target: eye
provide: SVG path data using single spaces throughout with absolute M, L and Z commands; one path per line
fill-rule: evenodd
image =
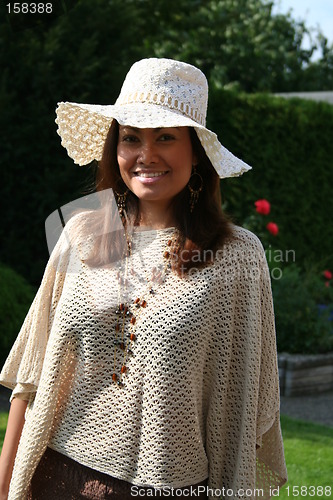
M 134 135 L 127 134 L 121 137 L 121 142 L 131 143 L 138 142 L 139 140 L 139 138 Z
M 163 142 L 164 141 L 171 141 L 175 139 L 175 137 L 173 135 L 165 133 L 166 134 L 162 134 L 159 138 L 159 140 Z

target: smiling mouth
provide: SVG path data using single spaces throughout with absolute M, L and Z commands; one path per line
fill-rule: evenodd
M 166 174 L 167 172 L 168 171 L 164 171 L 162 172 L 134 172 L 134 175 L 138 177 L 149 178 L 158 177 Z

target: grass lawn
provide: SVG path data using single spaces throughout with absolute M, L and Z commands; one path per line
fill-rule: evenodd
M 289 480 L 286 486 L 281 489 L 277 498 L 285 500 L 286 499 L 299 497 L 299 499 L 309 498 L 322 499 L 333 498 L 333 428 L 313 424 L 295 420 L 288 417 L 282 416 L 281 421 Z M 2 446 L 7 420 L 7 413 L 0 413 L 0 446 Z
M 307 423 L 282 416 L 281 422 L 289 480 L 286 486 L 283 487 L 279 493 L 278 499 L 297 498 L 333 498 L 333 429 L 325 426 Z M 324 487 L 323 491 L 319 487 Z M 325 486 L 328 487 L 325 492 Z
M 8 417 L 8 413 L 4 412 L 0 412 L 0 448 L 2 448 L 4 438 L 7 422 Z

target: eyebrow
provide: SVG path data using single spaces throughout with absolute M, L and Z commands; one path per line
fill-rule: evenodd
M 125 126 L 127 125 L 121 127 L 124 127 L 120 129 L 121 131 L 125 129 L 128 129 L 133 131 L 137 133 L 140 133 L 142 129 L 136 127 L 130 126 Z M 153 128 L 154 132 L 157 133 L 162 130 L 165 129 L 174 128 L 178 130 L 181 128 L 179 127 L 160 127 L 156 128 Z

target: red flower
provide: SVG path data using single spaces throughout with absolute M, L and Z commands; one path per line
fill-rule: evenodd
M 328 280 L 331 280 L 333 276 L 332 272 L 328 270 L 325 270 L 323 273 L 324 277 Z
M 269 222 L 266 226 L 267 230 L 273 235 L 276 236 L 278 234 L 279 230 L 277 224 L 276 224 L 273 222 Z
M 257 213 L 264 215 L 268 215 L 270 212 L 270 203 L 266 200 L 264 199 L 260 199 L 262 200 L 258 200 L 253 204 L 255 204 Z

